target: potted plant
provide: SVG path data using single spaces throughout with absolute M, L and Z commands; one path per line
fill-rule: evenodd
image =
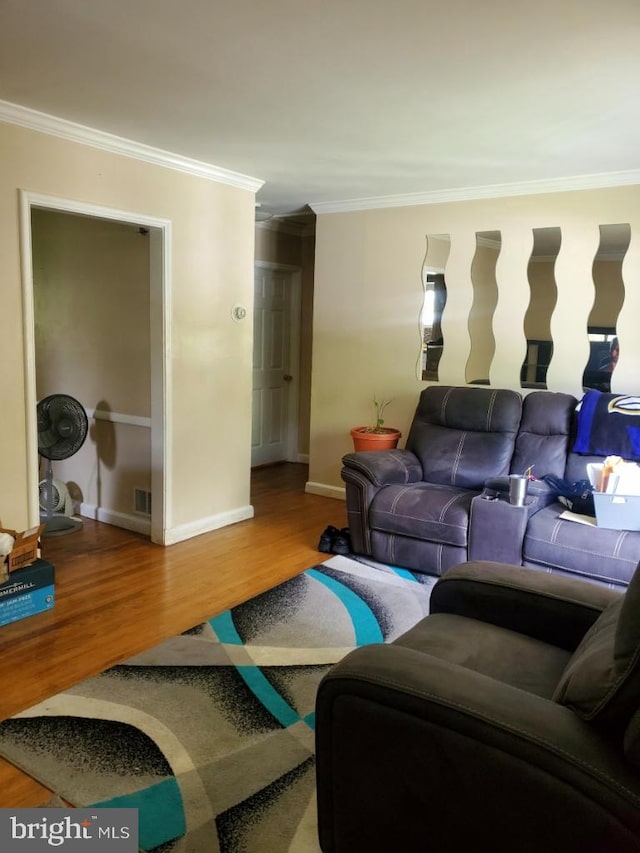
M 384 411 L 392 400 L 388 399 L 379 400 L 374 394 L 373 402 L 376 416 L 374 425 L 354 427 L 351 431 L 355 451 L 370 450 L 384 450 L 396 448 L 401 432 L 397 429 L 384 426 Z

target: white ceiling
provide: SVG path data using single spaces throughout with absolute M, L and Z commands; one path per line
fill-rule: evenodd
M 494 185 L 524 184 L 523 190 L 640 182 L 640 0 L 444 0 L 179 0 L 0 0 L 0 99 L 265 181 L 257 196 L 264 209 L 279 214 L 372 198 L 372 206 L 409 194 L 432 194 L 434 199 L 501 193 Z

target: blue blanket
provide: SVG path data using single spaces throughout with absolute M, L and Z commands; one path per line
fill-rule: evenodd
M 640 397 L 607 393 L 591 390 L 584 395 L 577 409 L 577 434 L 573 449 L 575 453 L 602 456 L 617 455 L 628 461 L 640 462 Z

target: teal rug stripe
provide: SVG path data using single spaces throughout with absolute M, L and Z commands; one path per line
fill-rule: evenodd
M 415 583 L 420 583 L 416 578 L 411 571 L 390 565 L 388 568 L 392 570 L 397 576 L 405 580 Z
M 347 586 L 330 577 L 314 569 L 309 569 L 305 573 L 324 585 L 337 596 L 347 610 L 352 621 L 355 635 L 355 642 L 356 646 L 385 642 L 379 625 L 374 613 L 362 599 Z
M 301 718 L 297 713 L 283 698 L 275 689 L 257 666 L 236 666 L 236 670 L 247 686 L 260 702 L 278 721 L 285 728 L 299 722 Z M 211 619 L 209 623 L 222 643 L 233 645 L 244 645 L 233 623 L 231 611 L 227 611 Z
M 171 777 L 140 791 L 95 803 L 87 807 L 108 808 L 137 808 L 139 817 L 139 846 L 142 851 L 151 850 L 185 834 L 186 828 L 182 797 L 176 779 Z
M 231 611 L 228 610 L 209 620 L 210 627 L 212 627 L 221 643 L 232 645 L 243 645 L 243 642 L 237 631 L 233 622 Z
M 236 669 L 249 688 L 266 709 L 285 727 L 292 725 L 300 721 L 300 717 L 273 687 L 257 666 L 237 666 Z
M 356 646 L 374 643 L 382 643 L 384 639 L 375 615 L 364 601 L 348 587 L 314 569 L 308 569 L 305 574 L 324 585 L 339 599 L 348 612 L 353 624 Z M 236 670 L 247 686 L 262 704 L 284 728 L 301 721 L 301 717 L 296 712 L 273 687 L 257 666 L 237 666 Z M 234 625 L 231 611 L 227 611 L 209 620 L 209 622 L 220 642 L 231 645 L 244 645 Z M 315 725 L 315 715 L 308 715 L 302 720 L 313 729 Z

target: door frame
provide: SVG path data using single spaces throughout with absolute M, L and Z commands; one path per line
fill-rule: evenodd
M 255 286 L 255 271 L 259 269 L 265 270 L 285 272 L 291 275 L 288 291 L 290 326 L 288 362 L 290 372 L 293 378 L 288 387 L 284 446 L 285 446 L 285 461 L 295 462 L 299 461 L 299 423 L 300 379 L 300 357 L 302 286 L 302 269 L 298 266 L 274 262 L 254 260 L 254 288 Z
M 20 233 L 23 339 L 24 346 L 27 462 L 27 492 L 30 526 L 39 524 L 39 476 L 35 347 L 35 322 L 31 214 L 32 208 L 37 208 L 123 222 L 148 228 L 150 232 L 150 284 L 151 454 L 151 542 L 166 545 L 166 535 L 171 526 L 171 433 L 171 317 L 171 221 L 166 219 L 20 190 Z

